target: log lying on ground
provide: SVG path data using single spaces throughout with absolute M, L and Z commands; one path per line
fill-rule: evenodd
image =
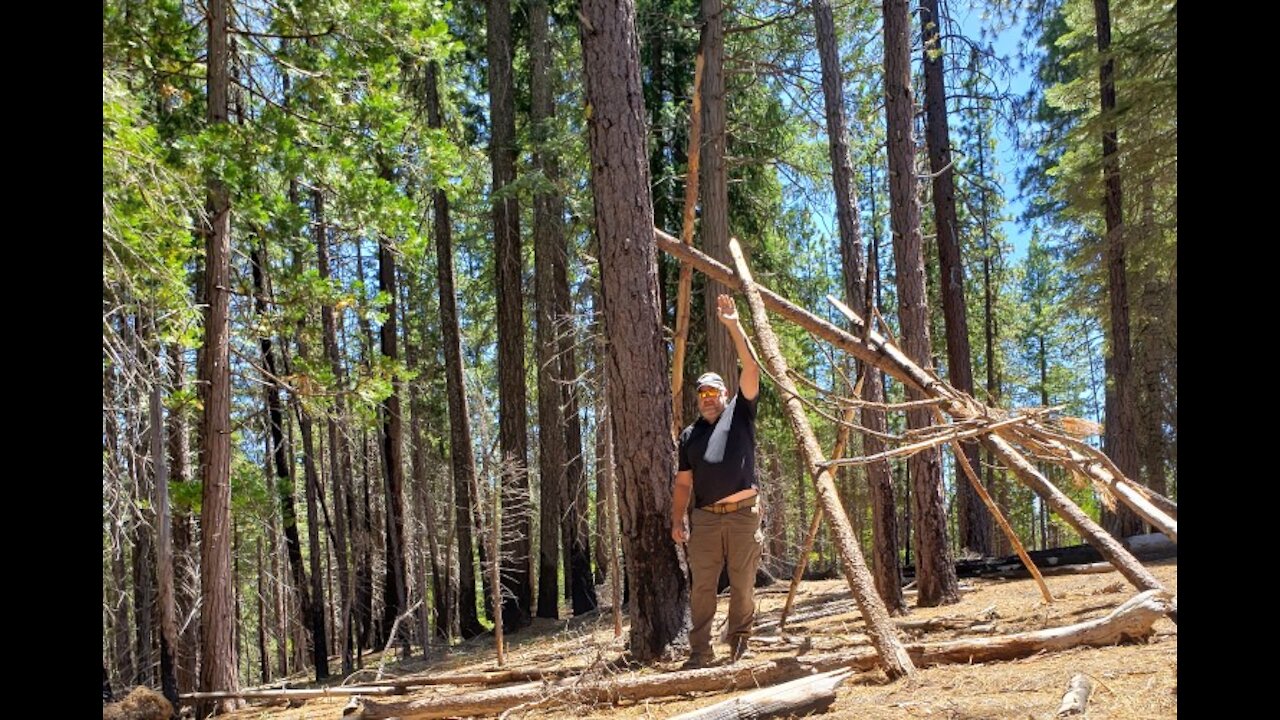
M 1068 626 L 977 640 L 959 640 L 921 645 L 918 663 L 922 665 L 986 662 L 1019 658 L 1042 652 L 1054 652 L 1080 646 L 1100 647 L 1147 638 L 1152 634 L 1154 622 L 1170 611 L 1171 604 L 1169 594 L 1163 591 L 1149 590 L 1136 595 L 1104 617 Z
M 1062 717 L 1080 714 L 1084 715 L 1092 688 L 1092 683 L 1085 674 L 1076 674 L 1070 681 L 1066 692 L 1056 713 L 1057 717 Z
M 879 666 L 877 655 L 870 649 L 860 653 L 838 655 L 838 664 L 819 668 L 791 657 L 750 665 L 742 664 L 660 674 L 630 675 L 591 681 L 570 679 L 556 683 L 532 683 L 459 695 L 439 696 L 400 702 L 367 702 L 350 704 L 343 714 L 350 720 L 378 720 L 395 717 L 405 720 L 420 720 L 458 716 L 495 714 L 514 706 L 552 696 L 560 697 L 566 702 L 611 703 L 695 692 L 724 692 L 776 684 L 812 674 L 816 670 L 832 670 L 855 665 L 863 671 Z
M 464 673 L 428 676 L 411 676 L 381 681 L 379 685 L 406 688 L 434 685 L 498 685 L 516 682 L 525 682 L 557 679 L 582 672 L 581 668 L 553 668 L 535 669 L 522 670 L 509 669 L 492 672 Z
M 324 697 L 343 697 L 355 695 L 399 695 L 406 694 L 406 686 L 397 687 L 389 685 L 381 684 L 376 686 L 342 686 L 311 688 L 293 688 L 229 691 L 193 692 L 179 695 L 181 700 L 225 699 L 230 698 L 259 700 L 266 699 L 310 699 Z
M 357 695 L 402 695 L 412 688 L 440 685 L 501 685 L 515 682 L 548 681 L 579 673 L 582 669 L 532 669 L 428 676 L 411 676 L 380 681 L 377 686 L 340 686 L 313 688 L 291 688 L 246 690 L 235 692 L 196 692 L 179 695 L 182 700 L 235 698 L 260 700 L 265 699 L 308 699 L 322 697 L 341 697 Z
M 676 716 L 673 720 L 760 720 L 781 715 L 792 716 L 826 711 L 834 703 L 836 689 L 853 672 L 847 668 L 802 678 L 775 686 L 765 688 L 697 710 Z
M 343 713 L 350 720 L 379 720 L 396 717 L 408 720 L 494 714 L 515 706 L 554 696 L 566 702 L 601 703 L 633 702 L 649 698 L 697 692 L 722 692 L 773 685 L 820 672 L 844 669 L 867 671 L 882 667 L 877 653 L 871 648 L 847 652 L 784 658 L 751 664 L 741 664 L 660 674 L 629 675 L 599 680 L 570 678 L 554 683 L 531 683 L 464 694 L 388 702 L 354 700 Z M 1150 636 L 1154 622 L 1169 611 L 1170 599 L 1160 591 L 1148 591 L 1135 596 L 1104 617 L 1068 626 L 999 637 L 906 645 L 907 651 L 918 666 L 959 663 L 976 663 L 1021 658 L 1048 651 L 1059 651 L 1080 646 L 1102 647 Z
M 1115 569 L 1110 563 L 1104 562 L 1078 564 L 1043 568 L 1042 574 L 1049 576 L 1095 574 L 1113 573 Z M 996 573 L 997 577 L 1013 579 L 1025 578 L 1027 573 L 1025 568 L 1019 567 Z

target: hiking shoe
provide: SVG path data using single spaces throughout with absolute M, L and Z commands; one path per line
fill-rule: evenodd
M 681 670 L 685 670 L 700 669 L 712 666 L 715 661 L 714 653 L 693 653 L 680 667 Z
M 749 648 L 748 636 L 739 636 L 734 638 L 731 644 L 731 662 L 736 663 L 740 661 L 753 659 L 755 655 Z

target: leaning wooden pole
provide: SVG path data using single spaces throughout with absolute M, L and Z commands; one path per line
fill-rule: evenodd
M 856 329 L 866 332 L 866 342 L 764 288 L 754 287 L 763 305 L 822 339 L 879 368 L 901 382 L 922 389 L 929 397 L 945 399 L 943 410 L 954 417 L 969 418 L 982 414 L 982 406 L 918 366 L 875 331 L 866 331 L 865 324 L 855 321 Z M 1140 590 L 1166 590 L 1123 546 L 1092 521 L 1000 435 L 990 434 L 982 440 L 1021 481 L 1036 492 L 1066 521 L 1128 580 Z M 743 289 L 744 280 L 725 266 L 695 249 L 686 247 L 667 233 L 655 228 L 655 239 L 659 248 L 691 264 L 696 269 L 732 289 Z
M 785 625 L 790 612 L 801 580 L 807 566 L 808 557 L 816 540 L 816 536 L 820 528 L 824 511 L 820 500 L 815 508 L 808 533 L 803 548 L 796 565 L 789 585 L 787 597 L 781 612 L 778 629 L 780 635 L 785 629 Z
M 847 581 L 865 620 L 870 638 L 882 661 L 890 679 L 913 675 L 915 668 L 878 593 L 839 498 L 830 471 L 823 467 L 825 459 L 807 419 L 795 385 L 790 379 L 787 366 L 769 322 L 763 301 L 751 278 L 750 272 L 737 240 L 731 237 L 729 248 L 738 270 L 741 288 L 750 307 L 755 331 L 763 356 L 782 392 L 786 414 L 815 483 L 817 493 L 836 539 Z
M 685 192 L 681 233 L 681 242 L 691 248 L 695 213 L 698 198 L 700 153 L 701 113 L 701 88 L 705 53 L 700 49 L 696 57 L 687 155 L 688 159 L 688 169 L 685 180 Z M 692 287 L 692 269 L 687 262 L 681 262 L 679 273 L 676 307 L 676 319 L 672 367 L 673 435 L 678 435 L 682 426 L 682 393 L 684 365 L 690 318 L 690 299 Z

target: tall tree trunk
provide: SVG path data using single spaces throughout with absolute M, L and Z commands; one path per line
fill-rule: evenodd
M 631 590 L 631 652 L 639 661 L 655 660 L 684 629 L 689 588 L 670 534 L 671 479 L 676 471 L 670 433 L 672 415 L 658 304 L 656 243 L 653 239 L 653 222 L 634 4 L 630 1 L 585 0 L 582 7 L 582 38 L 587 100 L 593 111 L 588 124 L 592 186 L 599 243 L 605 325 L 610 342 L 608 362 L 608 393 L 616 435 L 626 443 L 617 452 L 625 551 Z
M 607 349 L 603 323 L 602 304 L 598 292 L 593 292 L 593 306 L 596 310 L 593 333 L 598 339 L 594 355 L 595 365 L 595 386 L 599 390 L 596 396 L 595 413 L 596 420 L 594 450 L 595 454 L 596 496 L 595 500 L 596 514 L 595 536 L 596 584 L 604 584 L 614 548 L 609 539 L 613 520 L 608 517 L 607 506 L 607 494 L 614 482 L 612 436 L 611 423 L 606 422 L 608 414 L 607 385 Z
M 922 58 L 926 99 L 926 136 L 932 182 L 935 224 L 940 270 L 941 295 L 946 335 L 948 377 L 952 386 L 970 395 L 974 393 L 965 290 L 965 276 L 958 230 L 949 122 L 947 114 L 943 48 L 940 34 L 941 20 L 938 0 L 922 0 L 924 41 Z M 987 556 L 992 555 L 992 521 L 971 483 L 960 480 L 961 474 L 957 469 L 957 509 L 960 546 Z M 971 467 L 980 468 L 978 442 L 970 440 L 960 442 Z
M 195 691 L 197 681 L 198 641 L 199 622 L 186 622 L 188 615 L 194 612 L 199 578 L 197 559 L 192 547 L 192 518 L 188 507 L 173 508 L 171 522 L 173 549 L 176 616 L 183 620 L 178 638 L 176 681 L 179 694 Z M 175 482 L 185 484 L 191 480 L 189 433 L 186 406 L 170 411 L 167 420 L 168 426 L 167 449 L 171 476 Z M 169 347 L 169 367 L 173 389 L 179 393 L 186 386 L 185 367 L 182 353 L 175 344 Z
M 308 581 L 301 551 L 293 486 L 290 470 L 290 454 L 284 439 L 282 405 L 280 395 L 280 381 L 281 373 L 278 369 L 269 330 L 264 330 L 258 341 L 267 373 L 264 384 L 274 471 L 275 489 L 280 506 L 285 542 L 293 583 L 304 617 L 310 618 L 312 607 Z M 260 325 L 264 328 L 271 326 L 267 317 L 267 299 L 265 257 L 265 239 L 250 253 L 254 288 L 254 311 Z
M 134 496 L 139 507 L 140 521 L 133 525 L 134 549 L 132 556 L 132 567 L 134 614 L 136 674 L 133 683 L 151 686 L 156 685 L 153 660 L 154 620 L 154 578 L 155 574 L 151 530 L 155 522 L 154 514 L 146 501 L 152 495 L 144 471 L 142 448 L 136 447 L 133 456 Z M 141 429 L 141 417 L 137 417 L 134 427 Z
M 348 551 L 347 528 L 350 511 L 351 465 L 350 448 L 341 425 L 346 416 L 346 374 L 341 361 L 337 341 L 337 324 L 332 303 L 322 302 L 321 307 L 321 323 L 325 355 L 339 388 L 326 421 L 335 535 L 334 546 L 337 568 L 340 606 L 337 625 L 334 634 L 341 646 L 342 673 L 346 676 L 354 672 L 352 620 L 353 581 Z M 326 283 L 330 280 L 329 242 L 326 219 L 324 193 L 318 188 L 312 191 L 312 209 L 319 277 Z
M 381 445 L 384 473 L 386 500 L 386 569 L 383 598 L 383 632 L 389 632 L 395 621 L 407 608 L 407 582 L 405 558 L 403 428 L 400 400 L 403 382 L 397 378 L 392 381 L 392 392 L 381 404 Z M 380 329 L 381 354 L 394 364 L 398 359 L 396 327 L 397 299 L 395 263 L 389 239 L 379 237 L 379 290 L 389 298 L 387 316 Z M 409 656 L 409 641 L 406 633 L 400 644 L 403 658 Z M 392 174 L 384 163 L 382 169 L 383 178 L 389 181 Z
M 910 23 L 906 0 L 884 0 L 884 13 L 886 122 L 888 135 L 890 200 L 902 341 L 906 354 L 923 368 L 932 367 L 925 274 L 915 173 L 915 145 L 912 133 L 914 109 L 910 81 Z M 918 587 L 918 606 L 930 606 L 959 602 L 958 584 L 946 532 L 946 508 L 942 481 L 940 452 L 933 448 L 910 457 L 909 468 L 912 484 L 912 513 L 915 524 L 914 536 Z M 907 412 L 908 428 L 913 429 L 927 428 L 931 423 L 930 410 L 916 409 Z M 909 387 L 909 400 L 925 400 L 925 395 Z
M 178 638 L 175 597 L 174 568 L 168 487 L 169 479 L 169 468 L 166 438 L 166 424 L 163 416 L 162 399 L 162 384 L 165 380 L 164 351 L 158 350 L 156 354 L 156 373 L 149 399 L 150 455 L 153 459 L 156 542 L 156 563 L 158 596 L 157 603 L 160 625 L 160 683 L 164 694 L 174 707 L 178 707 L 177 659 Z
M 515 181 L 516 148 L 510 5 L 508 0 L 489 0 L 487 15 L 487 48 L 490 98 L 492 183 L 495 253 L 498 332 L 499 408 L 499 443 L 502 455 L 504 533 L 503 551 L 504 623 L 509 632 L 526 626 L 530 623 L 532 605 L 529 479 L 527 469 L 526 405 L 521 245 L 517 196 L 506 188 Z
M 329 678 L 328 659 L 328 645 L 325 626 L 325 602 L 320 561 L 325 554 L 320 542 L 320 520 L 317 506 L 322 495 L 321 481 L 316 467 L 312 420 L 294 396 L 293 401 L 303 444 L 303 461 L 310 564 L 310 592 L 311 606 L 304 612 L 309 624 L 309 631 L 312 641 L 312 657 L 317 681 Z M 299 353 L 305 353 L 301 339 L 299 339 Z
M 356 622 L 359 632 L 357 636 L 357 665 L 362 664 L 361 651 L 366 647 L 372 648 L 379 639 L 378 623 L 374 621 L 373 558 L 375 544 L 373 511 L 370 485 L 378 472 L 372 467 L 375 450 L 371 452 L 368 434 L 362 429 L 361 436 L 361 450 L 362 468 L 358 498 L 354 492 L 352 499 L 357 509 L 353 515 L 358 532 L 353 535 L 354 546 L 356 550 Z
M 853 167 L 849 149 L 844 111 L 844 97 L 833 13 L 829 0 L 812 0 L 816 35 L 822 69 L 822 82 L 839 231 L 843 284 L 848 305 L 861 317 L 870 318 L 866 263 L 864 256 Z M 868 466 L 867 476 L 872 498 L 874 523 L 872 565 L 876 589 L 890 614 L 896 615 L 906 611 L 901 589 L 901 571 L 896 550 L 897 530 L 891 479 L 887 460 Z M 884 402 L 871 399 L 883 393 L 880 371 L 869 364 L 859 363 L 864 397 L 873 402 Z M 886 423 L 883 411 L 872 408 L 863 408 L 861 421 L 869 428 L 883 432 Z M 883 450 L 883 442 L 872 434 L 863 434 L 864 452 L 872 454 Z
M 114 544 L 112 551 L 112 577 L 114 594 L 112 612 L 113 667 L 116 673 L 117 685 L 133 684 L 134 673 L 133 649 L 130 638 L 129 607 L 126 594 L 127 580 L 127 565 L 125 555 L 124 533 L 120 533 Z
M 589 517 L 590 497 L 586 480 L 581 420 L 579 410 L 578 370 L 574 316 L 568 278 L 568 248 L 566 244 L 555 268 L 554 279 L 556 310 L 562 329 L 558 332 L 561 403 L 563 408 L 566 457 L 565 481 L 566 513 L 567 577 L 566 584 L 575 615 L 591 612 L 598 605 L 592 573 Z
M 376 469 L 371 467 L 373 458 L 366 430 L 362 427 L 360 434 L 360 452 L 358 456 L 362 466 L 359 489 L 352 487 L 349 498 L 354 507 L 352 513 L 352 541 L 355 558 L 355 598 L 354 621 L 357 628 L 357 666 L 362 665 L 362 648 L 377 645 L 379 624 L 374 621 L 373 572 L 373 555 L 376 545 L 370 490 L 371 478 L 376 475 Z M 358 313 L 360 360 L 364 372 L 371 372 L 371 359 L 374 352 L 371 326 L 366 313 Z M 368 282 L 364 267 L 363 242 L 356 242 L 357 277 L 363 284 Z
M 450 427 L 450 455 L 455 501 L 454 509 L 457 532 L 459 572 L 459 613 L 460 631 L 463 638 L 475 637 L 485 630 L 478 620 L 474 547 L 472 532 L 476 510 L 473 490 L 476 480 L 476 470 L 471 438 L 471 429 L 465 389 L 458 316 L 449 203 L 444 190 L 438 189 L 432 192 L 433 212 L 433 231 L 435 236 L 440 320 L 445 361 L 446 387 Z M 442 129 L 439 95 L 439 64 L 431 61 L 427 73 L 427 109 L 429 126 Z
M 558 618 L 559 575 L 562 505 L 565 488 L 564 416 L 561 401 L 561 378 L 556 325 L 557 319 L 554 283 L 556 265 L 563 262 L 562 204 L 557 190 L 536 192 L 534 199 L 535 278 L 537 313 L 536 330 L 538 393 L 540 504 L 540 538 L 537 616 L 548 618 Z M 548 148 L 554 119 L 550 70 L 547 3 L 543 0 L 532 0 L 529 11 L 530 32 L 529 47 L 531 67 L 531 118 L 534 165 L 547 182 L 542 187 L 554 186 L 558 173 L 557 161 Z
M 230 261 L 230 195 L 224 184 L 216 178 L 208 181 L 208 218 L 203 229 L 205 240 L 205 276 L 204 351 L 199 375 L 201 383 L 206 389 L 200 436 L 202 440 L 200 459 L 202 490 L 201 527 L 202 651 L 200 691 L 238 691 L 237 661 L 235 641 L 235 581 L 231 566 L 231 537 L 232 533 L 230 473 L 231 456 L 229 335 Z M 228 6 L 225 0 L 208 0 L 207 124 L 212 127 L 227 122 L 228 67 Z M 239 703 L 233 700 L 200 702 L 195 713 L 202 717 L 212 710 L 233 710 Z
M 266 610 L 266 578 L 268 574 L 262 546 L 263 538 L 259 537 L 256 543 L 257 565 L 257 580 L 256 585 L 258 625 L 257 632 L 257 637 L 259 660 L 259 673 L 262 683 L 268 683 L 271 679 L 270 658 L 268 653 L 267 634 L 267 628 L 268 620 Z
M 270 588 L 272 615 L 274 621 L 273 632 L 277 656 L 277 676 L 289 675 L 287 597 L 286 574 L 283 570 L 284 563 L 279 550 L 280 535 L 276 517 L 274 513 L 270 515 L 268 531 L 269 542 L 267 551 L 271 561 L 271 576 L 273 580 Z
M 420 638 L 425 659 L 430 639 L 428 617 L 434 612 L 436 635 L 447 642 L 449 637 L 448 584 L 442 561 L 448 562 L 440 551 L 434 504 L 429 499 L 437 496 L 427 466 L 427 454 L 431 446 L 422 429 L 427 408 L 422 396 L 421 385 L 434 386 L 434 367 L 424 368 L 420 358 L 420 346 L 428 343 L 427 312 L 419 313 L 422 323 L 418 343 L 412 337 L 407 307 L 414 302 L 427 304 L 415 270 L 408 273 L 406 293 L 401 307 L 407 368 L 420 379 L 410 385 L 410 465 L 412 469 L 412 496 L 414 500 L 414 521 L 408 555 L 415 560 L 417 579 L 413 586 L 413 595 L 423 594 L 418 613 Z M 425 591 L 428 573 L 431 581 L 431 603 L 426 602 Z M 425 535 L 427 549 L 425 563 L 421 537 Z M 447 507 L 447 493 L 443 498 Z
M 993 278 L 993 254 L 999 250 L 993 246 L 990 233 L 991 215 L 988 203 L 988 189 L 984 183 L 979 189 L 980 199 L 979 221 L 982 233 L 982 259 L 984 299 L 984 348 L 986 379 L 985 388 L 989 404 L 998 405 L 1002 394 L 998 377 L 996 346 L 998 327 L 995 312 L 996 295 L 998 291 L 997 283 Z M 988 491 L 996 497 L 998 507 L 1008 516 L 1008 508 L 1004 483 L 997 487 L 998 477 L 995 463 L 991 461 L 980 467 L 986 467 L 986 484 Z M 986 178 L 985 153 L 987 144 L 983 120 L 979 116 L 976 120 L 978 172 L 979 178 Z M 1002 534 L 993 534 L 993 548 L 996 555 L 1005 556 L 1012 550 Z
M 705 54 L 702 93 L 703 131 L 704 140 L 701 147 L 701 222 L 702 244 L 704 252 L 727 265 L 733 265 L 729 253 L 729 224 L 726 156 L 727 148 L 725 77 L 724 68 L 724 10 L 722 0 L 701 0 L 702 46 Z M 704 287 L 707 369 L 718 373 L 724 378 L 730 398 L 736 391 L 738 378 L 736 354 L 728 332 L 717 319 L 716 299 L 728 289 L 708 278 Z
M 1136 482 L 1140 477 L 1137 437 L 1126 267 L 1126 229 L 1123 221 L 1121 172 L 1116 121 L 1115 61 L 1111 54 L 1111 29 L 1109 0 L 1093 0 L 1097 33 L 1097 44 L 1102 63 L 1099 72 L 1101 96 L 1102 158 L 1105 191 L 1104 201 L 1106 234 L 1104 255 L 1107 267 L 1110 329 L 1109 356 L 1106 364 L 1111 392 L 1107 393 L 1104 451 L 1125 475 Z M 1104 525 L 1114 536 L 1123 537 L 1141 532 L 1141 518 L 1121 504 L 1114 513 L 1104 513 Z
M 877 590 L 891 615 L 906 614 L 908 607 L 902 589 L 902 572 L 898 549 L 899 524 L 894 489 L 894 481 L 890 464 L 886 461 L 869 464 L 867 470 L 872 509 L 873 539 L 873 575 Z M 862 423 L 871 431 L 863 435 L 863 452 L 870 455 L 886 450 L 885 442 L 873 433 L 887 433 L 887 421 L 884 411 L 869 406 L 862 411 Z M 872 404 L 885 403 L 885 378 L 879 368 L 866 364 L 861 397 Z M 878 239 L 873 238 L 868 249 L 868 286 L 865 290 L 868 313 L 864 318 L 870 316 L 871 302 L 879 307 L 878 292 L 872 292 L 879 289 Z

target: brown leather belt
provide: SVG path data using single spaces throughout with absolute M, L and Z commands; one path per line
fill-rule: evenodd
M 701 507 L 698 509 L 716 514 L 726 514 L 734 512 L 738 510 L 755 506 L 758 501 L 758 494 L 736 502 L 718 503 Z

